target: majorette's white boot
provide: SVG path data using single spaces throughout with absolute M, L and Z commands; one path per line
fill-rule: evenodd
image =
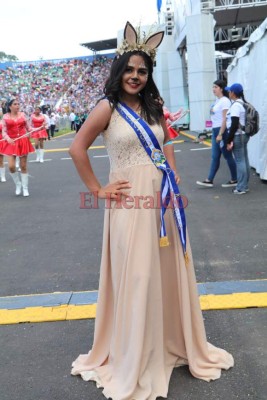
M 22 190 L 23 194 L 24 197 L 28 197 L 29 196 L 28 185 L 28 173 L 21 173 Z
M 11 176 L 16 186 L 16 190 L 15 193 L 17 196 L 21 194 L 22 186 L 22 184 L 20 180 L 19 173 L 17 172 L 13 173 L 10 173 Z
M 40 163 L 43 163 L 44 161 L 44 149 L 40 149 Z
M 40 150 L 38 149 L 35 150 L 36 154 L 36 160 L 34 161 L 39 162 L 40 162 Z
M 3 168 L 0 168 L 0 181 L 2 182 L 6 182 L 5 171 L 5 167 L 1 167 Z
M 16 158 L 16 169 L 20 172 L 21 171 L 20 166 L 20 159 L 17 155 Z

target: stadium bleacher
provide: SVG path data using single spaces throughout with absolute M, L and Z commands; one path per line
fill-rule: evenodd
M 60 115 L 67 114 L 72 110 L 76 113 L 88 113 L 94 106 L 97 101 L 103 94 L 103 86 L 108 74 L 112 60 L 111 57 L 101 55 L 93 58 L 85 58 L 87 57 L 59 60 L 50 60 L 25 63 L 12 63 L 12 67 L 7 65 L 5 69 L 0 67 L 0 98 L 3 105 L 5 101 L 13 96 L 18 97 L 20 101 L 22 110 L 29 115 L 33 110 L 36 105 L 42 106 L 43 111 L 56 112 Z

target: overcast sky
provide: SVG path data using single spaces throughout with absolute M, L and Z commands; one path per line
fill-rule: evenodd
M 60 58 L 85 55 L 90 54 L 87 49 L 79 45 L 81 43 L 117 37 L 117 31 L 123 29 L 127 19 L 135 26 L 141 21 L 142 25 L 151 24 L 158 21 L 157 10 L 157 0 L 95 0 L 73 0 L 72 2 L 59 0 L 46 0 L 42 1 L 30 0 L 3 1 L 0 12 L 0 51 L 17 56 L 20 61 L 43 59 Z

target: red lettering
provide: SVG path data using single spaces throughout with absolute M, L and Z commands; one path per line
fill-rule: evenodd
M 128 201 L 131 202 L 135 201 L 133 200 L 135 199 L 131 196 L 130 195 L 126 196 L 122 196 L 121 202 L 122 206 L 126 209 L 131 209 L 133 208 L 133 204 L 131 205 L 127 204 Z
M 80 209 L 98 209 L 98 199 L 97 192 L 80 192 Z M 93 205 L 92 202 L 92 195 L 93 197 Z
M 144 203 L 143 205 L 144 209 L 153 209 L 154 207 L 154 200 L 153 196 L 144 196 L 144 198 L 143 198 L 145 202 Z
M 136 195 L 138 196 L 134 196 L 134 207 L 135 209 L 139 209 L 141 208 L 140 204 L 140 200 L 142 200 L 145 198 L 142 196 Z

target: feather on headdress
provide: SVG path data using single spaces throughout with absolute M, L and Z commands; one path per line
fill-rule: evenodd
M 116 51 L 118 57 L 123 54 L 128 52 L 139 51 L 145 52 L 154 62 L 156 54 L 156 49 L 161 43 L 163 39 L 164 35 L 164 31 L 160 31 L 142 39 L 140 33 L 140 29 L 138 33 L 132 25 L 127 21 L 124 31 L 124 38 L 121 44 Z

